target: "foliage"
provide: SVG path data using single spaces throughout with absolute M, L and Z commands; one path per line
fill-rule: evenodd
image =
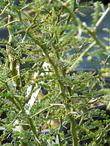
M 109 6 L 105 12 L 100 12 L 101 6 L 99 2 L 95 3 L 95 10 L 93 15 L 93 25 L 90 27 L 80 21 L 76 14 L 83 14 L 79 11 L 83 5 L 81 5 L 75 0 L 64 1 L 58 0 L 33 0 L 32 2 L 28 3 L 22 0 L 20 1 L 19 5 L 16 5 L 13 0 L 5 0 L 0 3 L 0 28 L 7 28 L 8 30 L 9 36 L 7 40 L 1 40 L 0 44 L 6 46 L 6 49 L 1 49 L 0 51 L 4 57 L 4 63 L 1 63 L 0 68 L 0 115 L 7 110 L 7 118 L 3 119 L 0 119 L 0 126 L 6 128 L 0 138 L 1 143 L 7 134 L 11 131 L 13 138 L 11 145 L 18 146 L 18 145 L 25 146 L 40 146 L 53 145 L 54 138 L 57 146 L 64 146 L 72 144 L 74 146 L 78 146 L 85 142 L 85 145 L 103 145 L 108 140 L 107 133 L 109 130 L 109 118 L 104 111 L 94 108 L 94 103 L 105 102 L 106 96 L 108 95 L 109 89 L 105 89 L 105 84 L 103 79 L 101 73 L 96 75 L 95 72 L 76 72 L 77 67 L 82 60 L 84 56 L 95 55 L 87 52 L 95 46 L 97 46 L 108 56 L 110 48 L 103 43 L 97 36 L 96 31 L 101 22 L 109 10 Z M 93 117 L 100 117 L 104 120 L 98 120 Z M 68 130 L 62 130 L 69 124 Z M 76 52 L 69 56 L 70 51 Z M 46 129 L 50 131 L 46 134 L 44 134 Z M 93 99 L 97 99 L 94 102 Z M 29 102 L 31 99 L 32 103 Z M 31 88 L 29 92 L 29 87 Z

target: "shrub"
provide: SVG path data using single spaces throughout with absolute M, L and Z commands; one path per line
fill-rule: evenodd
M 53 145 L 55 139 L 56 145 L 63 146 L 72 144 L 74 146 L 90 144 L 91 145 L 104 145 L 108 139 L 107 138 L 107 134 L 109 127 L 109 118 L 104 111 L 94 108 L 95 103 L 105 101 L 106 96 L 108 93 L 109 89 L 103 89 L 104 85 L 103 81 L 101 81 L 101 75 L 94 72 L 82 72 L 84 71 L 77 72 L 76 69 L 78 65 L 86 54 L 87 57 L 87 52 L 95 46 L 97 46 L 103 50 L 106 55 L 109 51 L 109 46 L 107 46 L 97 37 L 96 32 L 97 29 L 106 14 L 109 10 L 109 6 L 103 14 L 99 9 L 101 7 L 99 2 L 95 3 L 96 9 L 93 15 L 93 24 L 90 28 L 81 22 L 77 15 L 80 11 L 81 5 L 75 0 L 65 1 L 55 0 L 57 1 L 47 0 L 34 0 L 29 3 L 21 0 L 17 6 L 12 0 L 9 0 L 0 2 L 1 13 L 0 14 L 0 28 L 4 28 L 8 29 L 8 39 L 0 41 L 1 45 L 7 47 L 0 50 L 4 57 L 4 63 L 1 63 L 0 68 L 0 110 L 1 116 L 5 113 L 7 114 L 7 118 L 1 119 L 1 126 L 6 128 L 0 138 L 2 144 L 4 139 L 8 133 L 12 133 L 13 140 L 12 140 L 11 145 L 32 146 L 36 145 L 37 146 Z M 67 55 L 71 51 L 76 52 L 71 55 Z M 102 118 L 101 121 L 94 118 L 95 117 Z M 46 133 L 47 128 L 47 135 Z

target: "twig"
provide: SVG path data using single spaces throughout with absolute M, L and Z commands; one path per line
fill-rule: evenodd
M 101 17 L 100 18 L 96 24 L 96 27 L 98 27 L 101 23 L 107 14 L 110 10 L 110 9 L 109 5 L 108 7 Z
M 4 28 L 10 25 L 11 24 L 16 23 L 14 22 L 19 22 L 19 20 L 15 20 L 10 22 L 9 22 L 6 24 L 2 26 L 0 26 L 0 29 Z
M 66 72 L 67 73 L 68 73 L 74 70 L 80 62 L 85 54 L 97 43 L 95 42 L 94 42 L 88 46 L 85 50 L 85 51 L 81 53 L 81 54 L 76 60 L 73 64 Z
M 65 107 L 65 105 L 63 104 L 50 104 L 50 106 L 49 106 L 45 108 L 44 108 L 33 115 L 31 116 L 32 118 L 47 110 L 48 109 L 49 109 L 55 106 L 61 106 Z
M 9 2 L 4 8 L 0 14 L 0 16 L 2 16 L 10 4 Z

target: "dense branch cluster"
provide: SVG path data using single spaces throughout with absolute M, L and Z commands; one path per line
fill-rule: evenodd
M 103 40 L 100 40 L 97 34 L 98 29 L 110 10 L 110 5 L 106 9 L 99 1 L 91 5 L 88 4 L 88 7 L 95 7 L 92 16 L 91 15 L 93 24 L 89 26 L 83 22 L 80 18 L 85 15 L 82 10 L 85 9 L 85 3 L 80 3 L 76 0 L 31 0 L 23 1 L 25 0 L 18 1 L 8 0 L 0 2 L 0 29 L 5 30 L 7 37 L 1 37 L 0 42 L 1 47 L 0 50 L 2 57 L 0 65 L 0 140 L 1 144 L 5 144 L 8 141 L 11 145 L 18 146 L 48 146 L 56 144 L 60 146 L 73 145 L 73 146 L 96 145 L 103 145 L 108 143 L 109 123 L 110 118 L 109 111 L 109 88 L 103 77 L 106 72 L 109 77 L 109 52 L 110 46 L 106 44 Z M 103 62 L 103 66 L 100 71 L 93 70 L 88 72 L 84 71 L 78 71 L 77 68 L 84 58 L 93 61 L 95 56 L 105 55 Z M 100 49 L 96 50 L 96 55 L 92 54 L 95 47 Z M 110 33 L 110 30 L 106 28 L 105 32 Z M 108 43 L 110 38 L 105 38 Z M 7 137 L 11 137 L 9 141 L 7 139 Z M 97 62 L 94 60 L 93 65 Z M 102 62 L 100 61 L 97 63 L 101 64 Z

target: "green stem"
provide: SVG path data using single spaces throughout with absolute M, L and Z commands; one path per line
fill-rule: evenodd
M 52 59 L 51 58 L 46 50 L 47 49 L 48 51 L 47 47 L 37 40 L 29 33 L 28 34 L 34 42 L 40 46 L 46 56 L 53 68 L 57 78 L 58 82 L 60 86 L 61 91 L 61 95 L 63 98 L 66 104 L 65 103 L 65 108 L 68 110 L 70 110 L 70 108 L 66 102 L 66 99 L 67 95 L 65 93 L 65 87 L 61 80 L 60 79 L 59 70 Z M 75 120 L 74 116 L 73 118 L 70 118 L 70 122 L 72 126 L 73 131 L 72 129 L 72 137 L 74 137 L 73 141 L 74 139 L 73 143 L 77 144 L 77 145 L 72 145 L 74 146 L 78 146 L 78 141 L 77 139 L 76 128 L 73 127 L 76 127 Z M 74 134 L 73 132 L 74 129 Z
M 47 48 L 47 46 L 46 46 L 41 42 L 36 39 L 28 32 L 29 33 L 27 33 L 30 38 L 40 47 L 41 47 L 41 48 L 43 51 L 48 60 L 52 66 L 54 70 L 58 81 L 60 86 L 61 90 L 62 93 L 64 98 L 65 98 L 64 91 L 65 93 L 65 89 L 63 83 L 61 81 L 58 68 L 57 67 L 52 59 L 49 55 L 47 51 L 45 50 L 49 50 Z
M 96 27 L 98 27 L 101 23 L 107 14 L 110 10 L 110 6 L 108 6 L 108 7 L 101 17 L 100 18 L 96 24 Z
M 93 38 L 97 45 L 99 45 L 102 49 L 106 50 L 106 46 L 103 42 L 99 40 L 96 34 L 96 28 L 89 28 L 84 24 L 82 24 L 82 28 L 83 26 L 85 30 L 86 29 L 88 33 L 88 35 L 89 33 L 92 38 Z
M 70 115 L 69 117 L 70 121 L 71 128 L 70 131 L 71 129 L 72 140 L 73 144 L 71 145 L 76 146 L 78 146 L 78 141 L 77 134 L 76 130 L 77 131 L 76 127 L 77 129 L 76 124 L 75 118 Z
M 40 140 L 39 142 L 38 136 L 36 132 L 36 127 L 34 125 L 33 121 L 31 117 L 28 117 L 29 124 L 32 131 L 34 135 L 35 139 L 37 143 L 37 146 L 42 146 Z
M 69 70 L 66 71 L 66 73 L 70 73 L 70 72 L 75 70 L 75 69 L 83 58 L 84 55 L 97 43 L 95 42 L 94 42 L 88 46 L 84 51 L 85 52 L 82 52 L 80 56 L 76 59 L 78 60 L 75 60 L 75 61 L 71 67 L 67 69 Z

